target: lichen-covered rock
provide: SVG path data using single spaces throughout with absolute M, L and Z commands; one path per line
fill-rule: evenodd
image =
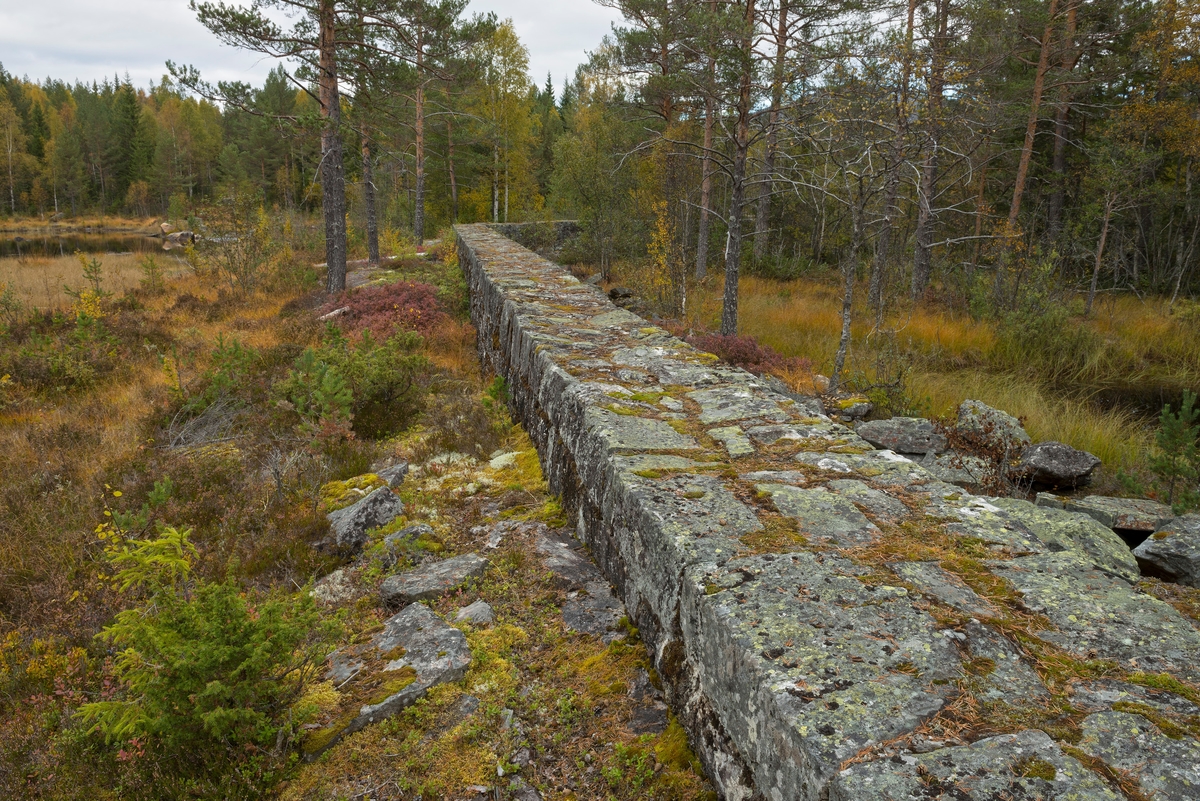
M 398 496 L 388 487 L 380 487 L 352 505 L 327 514 L 331 532 L 325 544 L 332 549 L 345 552 L 358 552 L 367 543 L 369 530 L 387 525 L 404 512 L 404 505 Z
M 1101 760 L 1106 764 L 1135 778 L 1145 796 L 1154 801 L 1171 801 L 1200 798 L 1200 743 L 1188 735 L 1168 736 L 1144 716 L 1125 712 L 1109 711 L 1092 714 L 1083 721 L 1081 738 L 1077 746 L 1083 752 Z
M 707 434 L 724 445 L 730 458 L 735 459 L 752 455 L 756 452 L 753 445 L 740 427 L 736 426 L 728 426 L 710 429 Z
M 1026 799 L 1042 801 L 1119 801 L 1124 797 L 1114 792 L 1102 778 L 1068 755 L 1042 731 L 1031 730 L 984 739 L 969 745 L 942 749 L 919 755 L 907 755 L 855 765 L 841 772 L 831 784 L 829 801 L 911 801 L 940 798 L 967 801 L 987 801 L 1003 799 Z
M 910 509 L 901 501 L 892 496 L 861 481 L 852 479 L 841 479 L 828 482 L 827 487 L 858 506 L 868 513 L 876 517 L 896 521 L 902 520 L 911 514 Z
M 850 500 L 822 488 L 807 489 L 781 484 L 757 484 L 755 490 L 770 496 L 774 505 L 781 514 L 795 519 L 800 533 L 814 540 L 824 540 L 842 547 L 852 547 L 870 544 L 880 533 L 879 529 L 865 517 Z
M 781 422 L 787 418 L 776 401 L 769 397 L 758 395 L 747 388 L 731 387 L 693 391 L 687 396 L 700 405 L 701 411 L 698 419 L 703 425 L 752 418 L 759 418 Z
M 1048 553 L 989 563 L 992 570 L 1012 583 L 1029 609 L 1046 615 L 1055 628 L 1037 633 L 1039 637 L 1082 659 L 1110 659 L 1130 671 L 1167 672 L 1190 681 L 1200 680 L 1200 634 L 1191 622 L 1166 603 L 1137 591 L 1126 582 L 1100 572 L 1071 553 Z
M 1159 526 L 1155 532 L 1132 552 L 1146 574 L 1193 587 L 1200 587 L 1200 514 L 1190 514 L 1179 517 Z
M 410 467 L 409 463 L 405 461 L 400 461 L 375 473 L 381 479 L 387 482 L 388 486 L 394 488 L 400 486 L 409 471 Z
M 383 628 L 369 643 L 340 649 L 330 656 L 330 666 L 327 678 L 341 685 L 372 683 L 384 688 L 382 696 L 362 706 L 354 716 L 334 723 L 325 730 L 314 733 L 304 745 L 306 759 L 313 759 L 345 736 L 396 714 L 419 699 L 431 688 L 439 684 L 461 679 L 472 659 L 464 634 L 444 622 L 425 606 L 414 602 L 386 621 Z
M 920 460 L 920 465 L 936 478 L 947 483 L 968 487 L 977 486 L 983 484 L 993 469 L 991 463 L 981 457 L 949 451 L 942 453 L 930 453 Z
M 914 585 L 922 592 L 945 604 L 969 615 L 986 618 L 998 616 L 999 612 L 992 604 L 979 596 L 958 577 L 943 569 L 936 562 L 894 562 L 887 565 L 898 576 Z
M 383 606 L 392 607 L 410 604 L 416 601 L 433 599 L 461 586 L 469 580 L 481 577 L 488 563 L 487 559 L 475 553 L 471 553 L 426 564 L 412 570 L 387 577 L 381 585 L 380 593 Z
M 1002 701 L 1017 707 L 1040 704 L 1049 698 L 1049 692 L 1037 673 L 1022 657 L 1016 645 L 996 629 L 976 621 L 969 621 L 964 630 L 967 650 L 971 660 L 969 671 L 981 688 L 980 697 L 987 701 Z
M 572 593 L 562 607 L 562 618 L 568 629 L 596 636 L 608 643 L 624 638 L 625 634 L 618 626 L 620 619 L 625 616 L 625 609 L 613 594 L 608 584 L 602 580 L 589 582 L 580 590 Z
M 1111 530 L 1086 515 L 1069 511 L 1038 507 L 1024 500 L 1009 498 L 995 498 L 990 502 L 1024 526 L 1052 551 L 1071 550 L 1101 570 L 1133 582 L 1140 578 L 1138 563 L 1123 540 Z
M 459 623 L 465 622 L 475 625 L 489 625 L 494 622 L 494 612 L 491 605 L 482 600 L 478 600 L 473 603 L 459 609 L 456 614 L 454 622 Z
M 907 454 L 926 454 L 930 452 L 941 453 L 947 449 L 947 441 L 945 435 L 938 431 L 931 421 L 922 418 L 894 417 L 889 419 L 863 422 L 854 429 L 859 436 L 877 447 Z
M 764 555 L 731 561 L 720 567 L 694 568 L 682 614 L 683 628 L 705 671 L 700 680 L 736 741 L 751 749 L 753 764 L 773 766 L 756 774 L 759 792 L 766 798 L 816 798 L 842 762 L 868 746 L 909 731 L 942 708 L 961 669 L 957 649 L 928 614 L 914 607 L 905 588 L 861 582 L 863 569 L 840 557 L 803 552 L 779 556 Z
M 1063 509 L 1087 514 L 1109 528 L 1130 531 L 1153 532 L 1161 525 L 1170 521 L 1174 516 L 1169 506 L 1152 500 L 1089 495 L 1081 499 L 1062 498 Z
M 1012 472 L 1016 475 L 1036 483 L 1067 487 L 1075 487 L 1090 481 L 1092 475 L 1101 462 L 1099 458 L 1088 452 L 1079 450 L 1060 442 L 1046 441 L 1025 448 L 1018 463 Z
M 996 409 L 976 400 L 966 400 L 959 406 L 957 416 L 957 428 L 960 433 L 989 446 L 997 448 L 1015 458 L 1031 443 L 1031 439 L 1017 418 L 1001 410 Z

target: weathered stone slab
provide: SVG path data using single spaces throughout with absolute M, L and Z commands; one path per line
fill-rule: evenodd
M 1115 703 L 1132 703 L 1146 706 L 1166 715 L 1185 718 L 1200 717 L 1200 706 L 1187 699 L 1169 692 L 1113 679 L 1100 679 L 1074 684 L 1071 702 L 1073 707 L 1085 711 L 1106 711 L 1112 709 Z
M 556 585 L 566 589 L 579 589 L 592 582 L 600 581 L 602 577 L 599 571 L 593 563 L 577 551 L 578 544 L 564 536 L 552 533 L 546 533 L 538 537 L 536 547 L 539 553 L 543 554 L 545 567 L 554 574 Z
M 1037 635 L 1081 659 L 1111 659 L 1130 671 L 1169 672 L 1191 681 L 1200 680 L 1200 633 L 1170 605 L 1132 589 L 1128 583 L 1095 570 L 1077 556 L 1067 553 L 1051 553 L 989 563 L 990 568 L 1013 584 L 1030 610 L 1046 615 L 1056 628 Z
M 781 422 L 787 419 L 777 402 L 769 398 L 759 396 L 744 387 L 725 387 L 690 392 L 688 396 L 702 407 L 698 420 L 705 425 L 751 418 L 759 418 L 772 419 Z
M 1133 776 L 1146 796 L 1157 801 L 1200 798 L 1200 744 L 1190 736 L 1169 737 L 1150 721 L 1140 715 L 1122 712 L 1110 711 L 1089 715 L 1082 723 L 1082 737 L 1077 747 L 1083 752 L 1100 759 L 1110 766 Z
M 1067 487 L 1075 487 L 1090 481 L 1092 474 L 1101 465 L 1101 460 L 1092 454 L 1055 441 L 1045 441 L 1025 448 L 1018 463 L 1014 469 L 1014 473 L 1036 483 Z
M 349 507 L 329 513 L 327 517 L 330 523 L 331 533 L 327 543 L 336 550 L 355 552 L 361 550 L 367 541 L 367 531 L 386 525 L 404 512 L 404 505 L 398 496 L 388 487 L 380 487 Z
M 769 495 L 777 510 L 782 514 L 796 519 L 799 531 L 811 539 L 828 541 L 844 548 L 868 545 L 880 534 L 880 530 L 864 516 L 850 500 L 823 488 L 805 489 L 783 484 L 758 484 L 755 489 Z
M 992 604 L 979 596 L 959 578 L 933 562 L 895 562 L 887 564 L 889 568 L 901 578 L 918 587 L 921 591 L 943 603 L 967 614 L 979 617 L 995 617 L 1000 613 Z
M 369 643 L 340 650 L 331 655 L 328 678 L 340 685 L 371 680 L 393 690 L 377 701 L 362 706 L 357 715 L 346 724 L 335 723 L 332 729 L 325 731 L 312 748 L 306 748 L 306 757 L 311 760 L 345 736 L 396 714 L 419 699 L 431 688 L 439 684 L 461 679 L 471 661 L 470 649 L 462 632 L 448 625 L 423 605 L 414 602 L 389 619 Z
M 1082 499 L 1063 498 L 1063 509 L 1085 513 L 1111 529 L 1152 532 L 1162 525 L 1175 517 L 1169 506 L 1147 499 L 1135 499 L 1090 495 Z
M 822 453 L 802 452 L 795 455 L 794 460 L 832 474 L 856 474 L 854 478 L 860 478 L 877 487 L 906 486 L 915 483 L 928 481 L 931 476 L 910 459 L 891 451 L 869 450 L 864 453 Z
M 696 450 L 700 447 L 692 437 L 679 433 L 665 421 L 615 413 L 607 409 L 588 408 L 587 421 L 611 451 Z
M 755 448 L 740 427 L 734 426 L 713 428 L 708 431 L 709 436 L 723 444 L 730 458 L 735 459 L 755 454 Z
M 1043 801 L 1120 801 L 1123 797 L 1112 790 L 1106 782 L 1075 759 L 1067 755 L 1044 732 L 1031 730 L 988 738 L 966 746 L 942 749 L 919 755 L 904 755 L 896 758 L 855 765 L 840 773 L 831 785 L 828 801 L 911 801 L 940 798 L 957 801 L 992 801 L 1024 799 Z
M 1038 507 L 1024 500 L 997 497 L 990 502 L 1021 523 L 1051 550 L 1070 550 L 1082 556 L 1099 569 L 1132 582 L 1140 578 L 1137 561 L 1121 538 L 1089 516 L 1064 510 Z
M 384 605 L 393 607 L 412 603 L 416 601 L 433 599 L 461 586 L 469 580 L 481 577 L 488 563 L 487 558 L 471 553 L 423 565 L 407 572 L 390 576 L 384 579 L 380 589 L 381 599 Z
M 755 763 L 774 766 L 757 774 L 759 792 L 766 798 L 816 798 L 822 787 L 837 773 L 841 762 L 870 745 L 909 731 L 943 706 L 952 680 L 961 674 L 958 652 L 929 615 L 913 607 L 904 588 L 864 584 L 858 577 L 863 569 L 840 557 L 805 552 L 734 560 L 721 567 L 695 571 L 691 594 L 681 613 L 690 646 L 707 669 L 700 679 L 735 741 L 752 750 Z
M 598 637 L 607 644 L 623 638 L 626 634 L 618 626 L 620 619 L 625 616 L 625 608 L 613 594 L 607 582 L 600 580 L 590 582 L 567 599 L 562 608 L 563 621 L 569 629 Z
M 864 422 L 856 427 L 855 432 L 866 441 L 879 448 L 891 450 L 900 453 L 925 455 L 930 452 L 939 453 L 947 449 L 947 441 L 945 435 L 938 431 L 931 421 L 922 418 L 894 417 L 889 419 Z
M 1016 646 L 996 629 L 972 620 L 965 628 L 967 652 L 971 659 L 971 672 L 982 687 L 981 698 L 988 701 L 1003 701 L 1013 706 L 1025 706 L 1036 705 L 1048 699 L 1050 694 L 1038 674 L 1022 657 Z
M 1200 587 L 1200 514 L 1190 514 L 1179 517 L 1159 526 L 1154 533 L 1137 547 L 1133 553 L 1143 571 L 1152 576 L 1194 587 Z
M 852 479 L 842 479 L 828 482 L 827 487 L 876 517 L 897 521 L 908 517 L 911 513 L 910 509 L 902 502 L 894 497 L 872 487 L 861 481 Z

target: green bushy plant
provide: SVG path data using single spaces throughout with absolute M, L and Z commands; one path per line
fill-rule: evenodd
M 421 351 L 423 339 L 413 332 L 397 332 L 380 344 L 366 331 L 354 339 L 347 338 L 336 326 L 328 325 L 319 346 L 306 349 L 297 360 L 288 377 L 274 386 L 274 393 L 301 417 L 301 427 L 310 435 L 330 426 L 348 426 L 352 420 L 355 432 L 372 438 L 404 429 L 421 407 L 424 393 L 423 380 L 429 368 L 429 361 Z
M 198 555 L 187 530 L 164 526 L 155 537 L 143 540 L 124 539 L 113 527 L 101 527 L 114 588 L 132 602 L 98 637 L 114 652 L 110 669 L 116 689 L 79 708 L 78 716 L 89 732 L 99 735 L 109 747 L 121 746 L 118 758 L 152 774 L 163 796 L 176 781 L 193 789 L 223 783 L 222 776 L 242 772 L 248 761 L 282 749 L 289 736 L 288 711 L 322 661 L 331 626 L 322 624 L 309 593 L 254 600 L 231 577 L 217 584 L 194 579 L 191 569 Z
M 1185 390 L 1178 412 L 1173 412 L 1170 404 L 1165 405 L 1160 416 L 1160 426 L 1155 436 L 1156 452 L 1150 456 L 1149 465 L 1156 478 L 1156 483 L 1166 503 L 1172 505 L 1176 514 L 1182 514 L 1186 510 L 1200 506 L 1200 486 L 1196 485 L 1200 477 L 1200 409 L 1195 408 L 1196 394 Z

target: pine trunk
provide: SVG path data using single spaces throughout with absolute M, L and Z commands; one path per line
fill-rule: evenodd
M 1008 232 L 1011 236 L 1016 232 L 1019 213 L 1031 162 L 1039 112 L 1044 90 L 1045 76 L 1049 66 L 1049 58 L 1053 35 L 1054 21 L 1058 6 L 1058 0 L 1050 0 L 1047 19 L 1042 39 L 1023 145 L 1016 175 L 1012 200 L 1008 218 Z
M 738 299 L 740 260 L 742 244 L 742 217 L 744 212 L 746 175 L 750 139 L 749 120 L 751 109 L 751 76 L 748 63 L 752 56 L 750 39 L 744 39 L 742 44 L 743 56 L 747 62 L 740 77 L 739 95 L 736 109 L 737 119 L 727 239 L 722 319 L 720 333 L 724 335 L 736 335 L 738 326 Z M 755 0 L 747 0 L 745 23 L 748 30 L 753 23 L 755 14 Z
M 322 201 L 326 240 L 327 292 L 340 293 L 346 289 L 346 259 L 347 255 L 345 182 L 340 124 L 340 105 L 336 61 L 336 40 L 334 0 L 321 0 L 319 11 L 320 32 L 319 43 L 319 98 L 324 121 L 321 140 L 322 148 L 321 176 L 322 184 Z
M 919 299 L 925 292 L 931 279 L 932 265 L 933 230 L 936 216 L 934 204 L 941 137 L 943 96 L 945 81 L 945 59 L 948 42 L 947 34 L 950 0 L 939 0 L 937 7 L 937 34 L 934 38 L 930 72 L 928 105 L 929 127 L 929 151 L 922 167 L 918 197 L 918 217 L 915 238 L 915 248 L 911 286 L 911 295 L 914 300 Z
M 364 135 L 362 141 L 363 183 L 366 230 L 369 263 L 376 266 L 380 260 L 377 211 L 376 194 L 373 173 L 373 158 L 369 136 Z

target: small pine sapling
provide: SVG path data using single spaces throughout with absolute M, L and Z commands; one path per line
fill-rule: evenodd
M 1196 395 L 1185 389 L 1179 411 L 1173 412 L 1169 403 L 1165 405 L 1160 416 L 1160 426 L 1155 436 L 1156 452 L 1150 456 L 1149 467 L 1156 477 L 1159 491 L 1165 494 L 1165 502 L 1172 506 L 1177 515 L 1200 505 L 1200 488 L 1196 485 L 1200 476 L 1200 447 L 1197 442 L 1200 435 L 1200 409 L 1195 408 Z

